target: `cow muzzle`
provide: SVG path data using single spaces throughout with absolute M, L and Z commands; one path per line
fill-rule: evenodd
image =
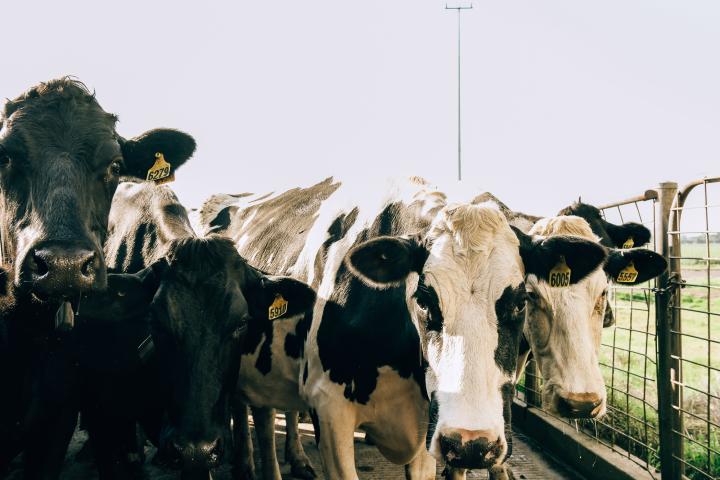
M 69 243 L 47 242 L 37 244 L 29 249 L 20 267 L 18 274 L 21 286 L 30 286 L 32 291 L 51 296 L 62 296 L 69 297 L 85 291 L 100 290 L 106 287 L 106 271 L 102 254 L 91 247 Z
M 556 392 L 555 406 L 558 414 L 567 418 L 597 418 L 604 410 L 605 406 L 605 402 L 601 395 L 592 392 L 586 393 L 576 393 Z
M 439 434 L 439 444 L 442 457 L 446 464 L 452 467 L 472 469 L 479 468 L 487 468 L 502 462 L 507 450 L 506 440 L 488 431 L 481 430 L 449 429 Z
M 207 441 L 201 441 L 195 442 L 185 441 L 179 438 L 170 441 L 168 445 L 168 460 L 173 464 L 180 467 L 190 475 L 194 472 L 198 472 L 210 470 L 219 466 L 222 458 L 223 452 L 222 441 L 220 437 Z

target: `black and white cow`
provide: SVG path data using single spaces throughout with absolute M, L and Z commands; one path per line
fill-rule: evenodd
M 407 465 L 408 478 L 435 478 L 435 461 L 424 452 L 430 392 L 436 413 L 428 441 L 432 455 L 457 468 L 499 468 L 510 452 L 509 419 L 526 298 L 524 279 L 529 273 L 546 278 L 562 256 L 573 271 L 570 282 L 577 283 L 605 260 L 605 251 L 594 242 L 565 236 L 539 241 L 512 229 L 495 205 L 448 205 L 446 196 L 418 178 L 377 190 L 353 188 L 330 179 L 313 186 L 239 202 L 222 210 L 208 225 L 222 225 L 251 263 L 286 273 L 309 283 L 319 292 L 311 320 L 298 334 L 303 351 L 299 382 L 301 397 L 311 406 L 325 473 L 330 478 L 356 479 L 352 434 L 358 427 L 367 433 L 390 462 Z
M 135 421 L 139 421 L 148 435 L 159 448 L 163 459 L 183 469 L 183 478 L 193 475 L 203 479 L 218 465 L 229 442 L 230 406 L 238 376 L 241 348 L 249 322 L 268 323 L 269 309 L 279 296 L 291 303 L 286 313 L 291 316 L 310 309 L 314 301 L 314 293 L 308 286 L 289 278 L 267 276 L 250 266 L 239 254 L 230 240 L 216 235 L 200 238 L 192 230 L 185 210 L 169 188 L 148 183 L 124 183 L 119 186 L 110 213 L 110 236 L 105 246 L 109 267 L 128 273 L 117 278 L 105 294 L 106 302 L 118 312 L 116 317 L 106 309 L 89 307 L 81 301 L 81 310 L 87 316 L 110 314 L 106 321 L 88 322 L 83 344 L 96 351 L 86 353 L 81 360 L 90 386 L 83 410 L 102 474 L 112 475 L 119 463 L 118 455 L 126 452 L 128 438 L 134 438 Z M 132 307 L 145 305 L 150 314 L 146 317 L 142 308 Z
M 107 234 L 107 220 L 111 201 L 120 176 L 143 178 L 155 161 L 155 152 L 163 152 L 174 169 L 181 166 L 195 151 L 195 142 L 188 134 L 168 129 L 153 130 L 133 139 L 124 139 L 116 131 L 117 117 L 103 110 L 92 93 L 79 81 L 67 77 L 39 84 L 6 103 L 0 115 L 0 258 L 2 263 L 0 329 L 4 334 L 0 340 L 0 377 L 3 383 L 0 398 L 0 475 L 19 451 L 24 450 L 25 474 L 26 478 L 55 478 L 61 468 L 66 446 L 75 425 L 76 409 L 71 334 L 54 328 L 56 324 L 71 325 L 70 307 L 58 309 L 65 300 L 76 302 L 81 292 L 105 288 L 106 274 L 102 246 Z
M 550 412 L 569 418 L 595 418 L 603 415 L 606 410 L 606 391 L 599 361 L 602 328 L 607 326 L 608 290 L 612 283 L 629 286 L 645 282 L 661 274 L 667 267 L 667 263 L 661 255 L 644 248 L 620 249 L 608 248 L 608 257 L 605 264 L 574 285 L 554 287 L 545 279 L 530 275 L 525 282 L 528 295 L 525 329 L 525 337 L 544 380 L 542 395 L 542 406 Z M 529 232 L 531 236 L 550 239 L 554 237 L 571 235 L 601 243 L 585 219 L 575 216 L 558 216 L 543 219 L 537 222 Z M 519 364 L 523 367 L 529 350 Z

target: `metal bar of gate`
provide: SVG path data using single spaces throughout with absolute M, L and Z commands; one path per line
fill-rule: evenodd
M 678 446 L 674 440 L 673 429 L 680 417 L 679 411 L 673 409 L 673 401 L 675 397 L 673 390 L 673 364 L 672 357 L 674 353 L 671 335 L 670 312 L 670 299 L 666 288 L 670 281 L 670 272 L 666 271 L 658 279 L 659 289 L 655 293 L 657 348 L 657 385 L 660 449 L 661 474 L 663 479 L 672 480 L 680 478 L 680 472 L 674 456 L 682 457 L 682 441 Z M 657 252 L 668 260 L 670 256 L 670 246 L 668 240 L 668 230 L 670 213 L 674 197 L 677 191 L 677 183 L 671 182 L 660 183 L 657 189 L 658 200 L 655 204 L 656 211 L 655 238 Z

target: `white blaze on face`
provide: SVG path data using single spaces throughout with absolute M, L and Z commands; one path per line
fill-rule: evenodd
M 441 326 L 438 318 L 426 318 L 425 312 L 416 305 L 411 306 L 416 313 L 424 349 L 430 366 L 427 377 L 428 391 L 434 393 L 438 405 L 438 418 L 430 452 L 439 457 L 439 435 L 455 430 L 485 432 L 505 445 L 502 386 L 514 380 L 514 367 L 502 368 L 495 362 L 499 339 L 496 302 L 508 287 L 517 288 L 522 282 L 523 271 L 516 237 L 498 210 L 486 204 L 451 207 L 440 213 L 430 232 L 431 248 L 422 275 L 424 285 L 435 292 L 437 299 L 437 312 L 427 307 L 430 317 L 439 312 L 442 316 Z
M 558 408 L 559 396 L 594 395 L 603 402 L 598 415 L 605 413 L 606 390 L 599 364 L 599 353 L 606 302 L 608 279 L 602 268 L 598 268 L 578 283 L 567 287 L 555 288 L 550 286 L 546 280 L 529 275 L 526 284 L 529 295 L 525 332 L 544 379 L 543 406 L 556 414 L 564 414 Z M 570 215 L 539 220 L 529 233 L 546 237 L 557 235 L 573 235 L 597 241 L 586 220 Z

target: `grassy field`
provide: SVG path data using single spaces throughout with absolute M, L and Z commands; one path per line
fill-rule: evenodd
M 675 334 L 681 341 L 681 358 L 683 433 L 687 476 L 694 479 L 720 477 L 720 259 L 720 243 L 711 243 L 709 255 L 706 244 L 683 244 L 682 256 L 695 258 L 682 260 L 682 275 L 687 284 L 681 291 L 681 303 L 675 306 L 681 314 L 681 334 Z M 635 455 L 650 467 L 659 466 L 658 451 L 659 446 L 657 408 L 655 314 L 654 295 L 648 287 L 644 288 L 616 288 L 612 299 L 616 320 L 615 327 L 605 329 L 600 358 L 608 392 L 608 415 L 598 422 L 584 422 L 579 426 L 603 442 L 615 444 Z

